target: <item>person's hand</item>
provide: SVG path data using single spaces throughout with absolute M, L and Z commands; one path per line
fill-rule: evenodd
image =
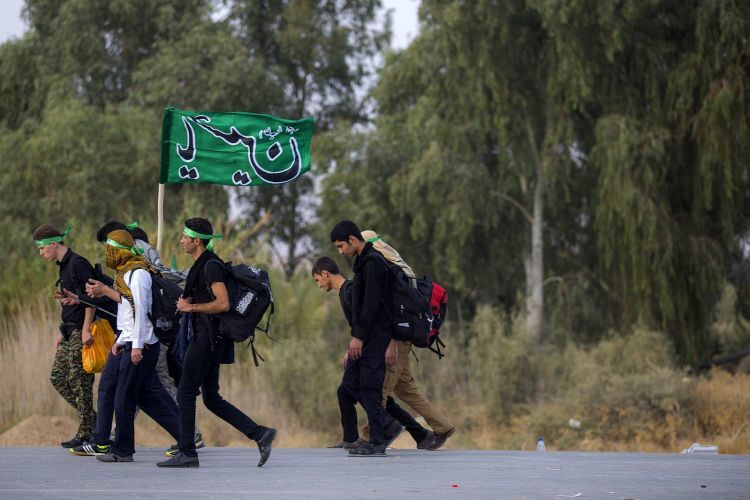
M 348 350 L 348 355 L 350 359 L 356 360 L 360 358 L 362 354 L 363 341 L 355 337 L 351 339 Z
M 96 298 L 100 297 L 106 294 L 104 289 L 109 288 L 101 282 L 93 279 L 89 279 L 85 287 L 86 289 L 86 293 L 90 296 Z
M 131 360 L 134 365 L 138 364 L 142 361 L 143 357 L 141 348 L 132 348 L 131 351 Z
M 344 354 L 342 358 L 342 366 L 345 368 L 348 361 L 349 356 L 348 353 L 348 349 Z
M 64 305 L 75 305 L 79 303 L 78 296 L 74 293 L 66 289 L 63 289 L 63 296 L 60 301 Z
M 180 297 L 177 302 L 176 307 L 177 310 L 181 312 L 190 312 L 190 310 L 192 303 L 192 298 L 184 299 L 186 298 Z
M 59 290 L 55 290 L 53 294 L 53 298 L 57 300 L 60 300 L 65 298 L 65 295 Z
M 397 363 L 398 357 L 398 348 L 397 343 L 393 340 L 391 340 L 386 350 L 385 356 L 385 360 L 387 365 L 391 366 Z
M 57 337 L 56 338 L 56 348 L 58 348 L 63 339 L 63 337 L 61 333 L 58 333 Z
M 116 343 L 113 343 L 111 351 L 114 356 L 119 356 L 123 350 L 125 346 L 120 345 L 115 342 Z
M 82 344 L 85 346 L 89 346 L 93 344 L 94 340 L 92 335 L 90 329 L 83 329 L 82 332 L 81 336 Z

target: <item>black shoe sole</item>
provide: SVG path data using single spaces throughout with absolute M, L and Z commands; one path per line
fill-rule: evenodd
M 195 463 L 191 463 L 176 465 L 165 465 L 161 463 L 157 463 L 157 466 L 161 468 L 199 468 L 199 464 L 200 463 L 196 462 Z

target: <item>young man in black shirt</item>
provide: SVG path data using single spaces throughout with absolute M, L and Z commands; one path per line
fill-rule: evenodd
M 361 403 L 367 413 L 370 430 L 370 441 L 359 448 L 349 450 L 350 456 L 385 456 L 385 446 L 384 425 L 386 420 L 390 421 L 382 405 L 383 386 L 386 368 L 386 350 L 391 340 L 390 327 L 390 315 L 386 308 L 390 286 L 388 265 L 382 255 L 373 249 L 372 243 L 365 243 L 358 227 L 351 221 L 346 220 L 335 225 L 331 232 L 330 238 L 341 255 L 355 259 L 353 268 L 354 276 L 351 292 L 352 296 L 352 337 L 348 350 L 348 357 L 350 361 L 347 365 L 342 383 L 352 396 Z
M 344 278 L 334 260 L 329 257 L 323 256 L 316 260 L 312 269 L 312 276 L 318 287 L 327 292 L 334 290 L 338 291 L 340 303 L 350 328 L 352 324 L 351 299 L 351 289 L 352 281 Z M 344 439 L 330 448 L 356 449 L 367 442 L 358 436 L 356 405 L 357 401 L 344 384 L 343 379 L 337 390 L 337 395 L 340 411 Z M 384 431 L 384 437 L 387 445 L 395 439 L 401 431 L 403 425 L 418 445 L 431 437 L 432 433 L 423 427 L 406 411 L 398 405 L 392 397 L 387 396 L 385 409 L 388 415 L 394 419 L 393 423 L 386 425 Z M 342 362 L 345 370 L 349 361 L 347 352 L 344 356 Z
M 56 262 L 59 267 L 59 289 L 55 291 L 54 297 L 61 302 L 62 306 L 60 330 L 57 336 L 56 344 L 57 348 L 51 373 L 51 382 L 59 394 L 78 411 L 79 423 L 78 430 L 74 438 L 60 444 L 66 448 L 71 448 L 84 444 L 89 438 L 94 426 L 93 392 L 94 374 L 83 371 L 82 358 L 82 345 L 91 345 L 93 341 L 90 328 L 94 318 L 95 309 L 68 297 L 64 292 L 69 291 L 77 295 L 85 293 L 85 286 L 89 279 L 94 277 L 94 270 L 87 260 L 66 247 L 64 240 L 71 228 L 62 233 L 52 224 L 43 224 L 32 233 L 41 257 L 50 262 Z
M 196 398 L 200 390 L 205 405 L 208 409 L 257 443 L 260 453 L 259 467 L 266 463 L 271 453 L 273 441 L 276 435 L 276 429 L 265 427 L 257 424 L 245 414 L 222 398 L 219 392 L 219 365 L 234 362 L 234 345 L 231 339 L 225 339 L 220 331 L 218 314 L 228 311 L 230 307 L 229 293 L 227 288 L 228 272 L 224 264 L 213 252 L 213 240 L 221 236 L 213 234 L 213 228 L 209 221 L 201 218 L 186 219 L 179 245 L 196 260 L 188 274 L 184 293 L 177 303 L 178 310 L 191 315 L 193 335 L 185 355 L 177 396 L 180 422 L 179 452 L 168 460 L 157 464 L 161 467 L 199 467 L 199 462 L 194 441 Z

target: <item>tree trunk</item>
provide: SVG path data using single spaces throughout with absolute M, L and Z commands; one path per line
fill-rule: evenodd
M 544 259 L 543 261 L 544 189 L 545 179 L 544 162 L 539 150 L 535 132 L 531 121 L 527 115 L 526 122 L 529 144 L 536 167 L 536 181 L 533 197 L 533 215 L 531 223 L 531 250 L 530 255 L 525 261 L 527 284 L 526 306 L 527 318 L 527 328 L 537 342 L 541 340 L 544 328 L 543 303 Z
M 543 165 L 539 164 L 537 168 L 537 176 L 533 202 L 533 216 L 531 230 L 531 248 L 530 257 L 526 259 L 527 291 L 526 301 L 527 317 L 527 328 L 537 341 L 541 340 L 544 326 L 543 307 L 543 282 L 544 278 L 543 255 L 543 230 L 544 176 Z

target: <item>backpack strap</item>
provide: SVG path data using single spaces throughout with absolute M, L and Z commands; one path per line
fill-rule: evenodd
M 446 355 L 444 355 L 442 350 L 445 346 L 445 345 L 442 341 L 439 336 L 439 332 L 437 333 L 436 333 L 434 337 L 435 340 L 434 345 L 438 346 L 437 347 L 429 346 L 428 349 L 437 354 L 439 359 L 441 359 Z
M 274 314 L 275 310 L 274 302 L 272 300 L 270 303 L 270 311 L 268 315 L 265 328 L 261 328 L 257 326 L 255 328 L 260 331 L 264 333 L 267 338 L 276 343 L 280 344 L 281 342 L 274 338 L 269 335 L 270 323 L 271 316 Z
M 257 351 L 254 346 L 254 342 L 252 340 L 250 343 L 250 347 L 252 351 L 252 355 L 254 363 L 256 367 L 259 367 L 258 357 L 261 361 L 265 362 L 265 360 Z

